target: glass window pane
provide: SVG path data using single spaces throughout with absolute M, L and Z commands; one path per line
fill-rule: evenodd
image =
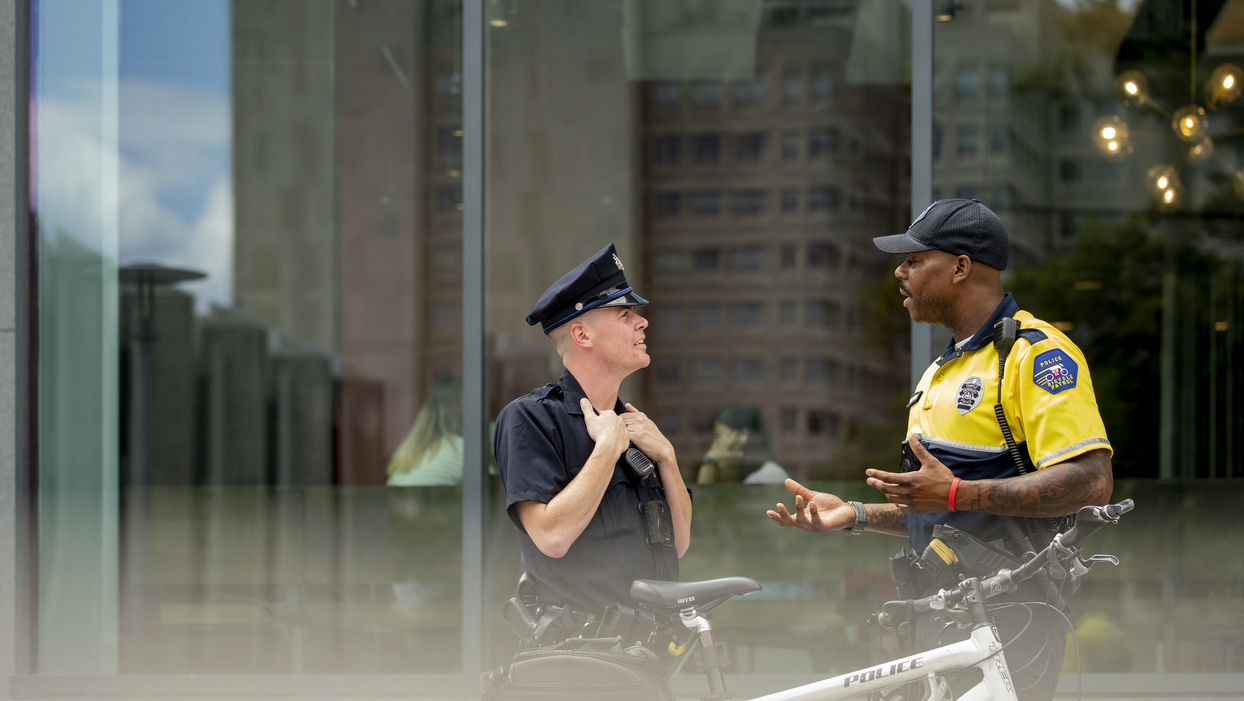
M 1239 32 L 1241 21 L 1217 9 L 1192 11 L 1186 3 L 1064 4 L 1047 16 L 1035 4 L 998 0 L 934 25 L 934 72 L 962 98 L 983 87 L 988 110 L 965 111 L 939 95 L 933 110 L 949 119 L 981 119 L 975 147 L 964 148 L 963 131 L 952 131 L 934 171 L 933 189 L 959 196 L 979 196 L 1004 219 L 1012 246 L 1004 281 L 1022 308 L 1062 330 L 1086 357 L 1101 415 L 1113 446 L 1114 500 L 1135 494 L 1137 502 L 1173 488 L 1198 493 L 1207 477 L 1240 476 L 1240 447 L 1238 403 L 1225 400 L 1240 393 L 1241 367 L 1226 358 L 1239 355 L 1241 294 L 1239 257 L 1224 254 L 1224 241 L 1238 240 L 1244 190 L 1233 186 L 1242 150 L 1235 135 L 1244 117 L 1236 97 L 1214 109 L 1213 72 L 1227 62 L 1239 65 L 1237 50 L 1225 50 L 1226 28 Z M 1145 672 L 1157 669 L 1180 673 L 1239 672 L 1202 639 L 1206 632 L 1180 611 L 1200 606 L 1199 580 L 1220 578 L 1212 569 L 1193 573 L 1182 566 L 1184 543 L 1146 551 L 1141 572 L 1092 573 L 1072 604 L 1075 629 L 1111 631 L 1093 654 L 1081 647 L 1086 675 Z M 1213 115 L 1204 126 L 1213 156 L 1177 138 L 1170 115 L 1190 101 Z M 1194 508 L 1175 507 L 1162 515 L 1192 542 L 1210 537 Z M 1120 89 L 1125 74 L 1140 82 L 1142 99 L 1128 98 Z M 1032 27 L 997 45 L 979 40 L 1021 26 Z M 1117 131 L 1114 145 L 1101 137 L 1099 118 L 1107 118 Z M 1240 647 L 1240 635 L 1223 632 L 1231 642 L 1216 649 Z M 1143 390 L 1124 378 L 1153 377 Z M 1147 450 L 1119 448 L 1139 441 Z
M 734 87 L 734 95 L 735 105 L 742 108 L 758 105 L 763 102 L 766 94 L 767 88 L 765 70 L 757 68 L 752 78 L 737 83 Z
M 764 272 L 766 265 L 766 257 L 767 249 L 760 245 L 749 245 L 735 248 L 730 251 L 729 270 L 736 272 Z
M 959 99 L 971 99 L 977 97 L 979 92 L 979 71 L 977 67 L 973 66 L 966 66 L 957 70 L 955 74 L 955 97 Z
M 750 132 L 735 136 L 736 160 L 747 163 L 755 163 L 763 160 L 766 137 L 764 132 Z
M 54 380 L 41 386 L 39 593 L 37 674 L 158 676 L 443 673 L 461 669 L 461 646 L 444 642 L 461 624 L 461 252 L 462 160 L 460 17 L 456 3 L 361 4 L 339 11 L 324 3 L 261 4 L 203 0 L 87 4 L 46 0 L 33 3 L 32 122 L 38 245 L 41 368 Z M 80 489 L 99 499 L 78 503 Z
M 693 139 L 692 149 L 693 159 L 696 163 L 703 164 L 712 164 L 718 162 L 720 156 L 721 144 L 721 135 L 716 133 L 697 134 Z
M 978 127 L 974 126 L 961 126 L 956 129 L 957 156 L 969 156 L 976 155 L 980 150 L 980 131 Z
M 793 130 L 786 130 L 782 132 L 782 161 L 798 160 L 800 153 L 800 143 L 801 139 L 800 132 Z

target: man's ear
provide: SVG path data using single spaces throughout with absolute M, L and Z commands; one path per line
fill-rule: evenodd
M 952 281 L 956 283 L 966 281 L 970 276 L 972 271 L 973 263 L 972 259 L 966 255 L 959 255 L 956 259 L 954 267 L 952 271 Z
M 592 347 L 592 340 L 590 330 L 586 324 L 579 321 L 571 322 L 568 330 L 570 339 L 574 346 L 588 348 Z

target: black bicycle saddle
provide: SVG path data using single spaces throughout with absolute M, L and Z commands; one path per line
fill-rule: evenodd
M 676 610 L 719 601 L 738 595 L 744 595 L 759 591 L 763 588 L 754 579 L 738 576 L 689 582 L 650 580 L 634 580 L 630 590 L 631 597 L 638 602 L 655 608 Z

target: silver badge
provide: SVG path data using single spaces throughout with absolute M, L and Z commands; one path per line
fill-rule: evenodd
M 623 264 L 618 255 L 615 252 L 612 256 L 614 261 L 616 265 L 619 270 L 624 270 Z
M 983 384 L 982 379 L 978 376 L 970 376 L 963 381 L 959 387 L 957 395 L 957 409 L 961 415 L 965 414 L 979 405 L 983 394 Z

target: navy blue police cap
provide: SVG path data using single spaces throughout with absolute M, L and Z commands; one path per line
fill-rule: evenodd
M 880 251 L 891 253 L 912 253 L 936 249 L 955 255 L 968 255 L 972 260 L 999 270 L 1006 269 L 1009 253 L 1008 234 L 999 217 L 982 203 L 974 199 L 948 199 L 933 202 L 909 227 L 905 233 L 873 238 L 873 242 Z
M 624 267 L 616 252 L 615 245 L 611 243 L 564 275 L 543 293 L 525 319 L 529 325 L 541 324 L 545 333 L 592 309 L 605 307 L 645 305 L 648 301 L 633 291 L 624 274 Z

